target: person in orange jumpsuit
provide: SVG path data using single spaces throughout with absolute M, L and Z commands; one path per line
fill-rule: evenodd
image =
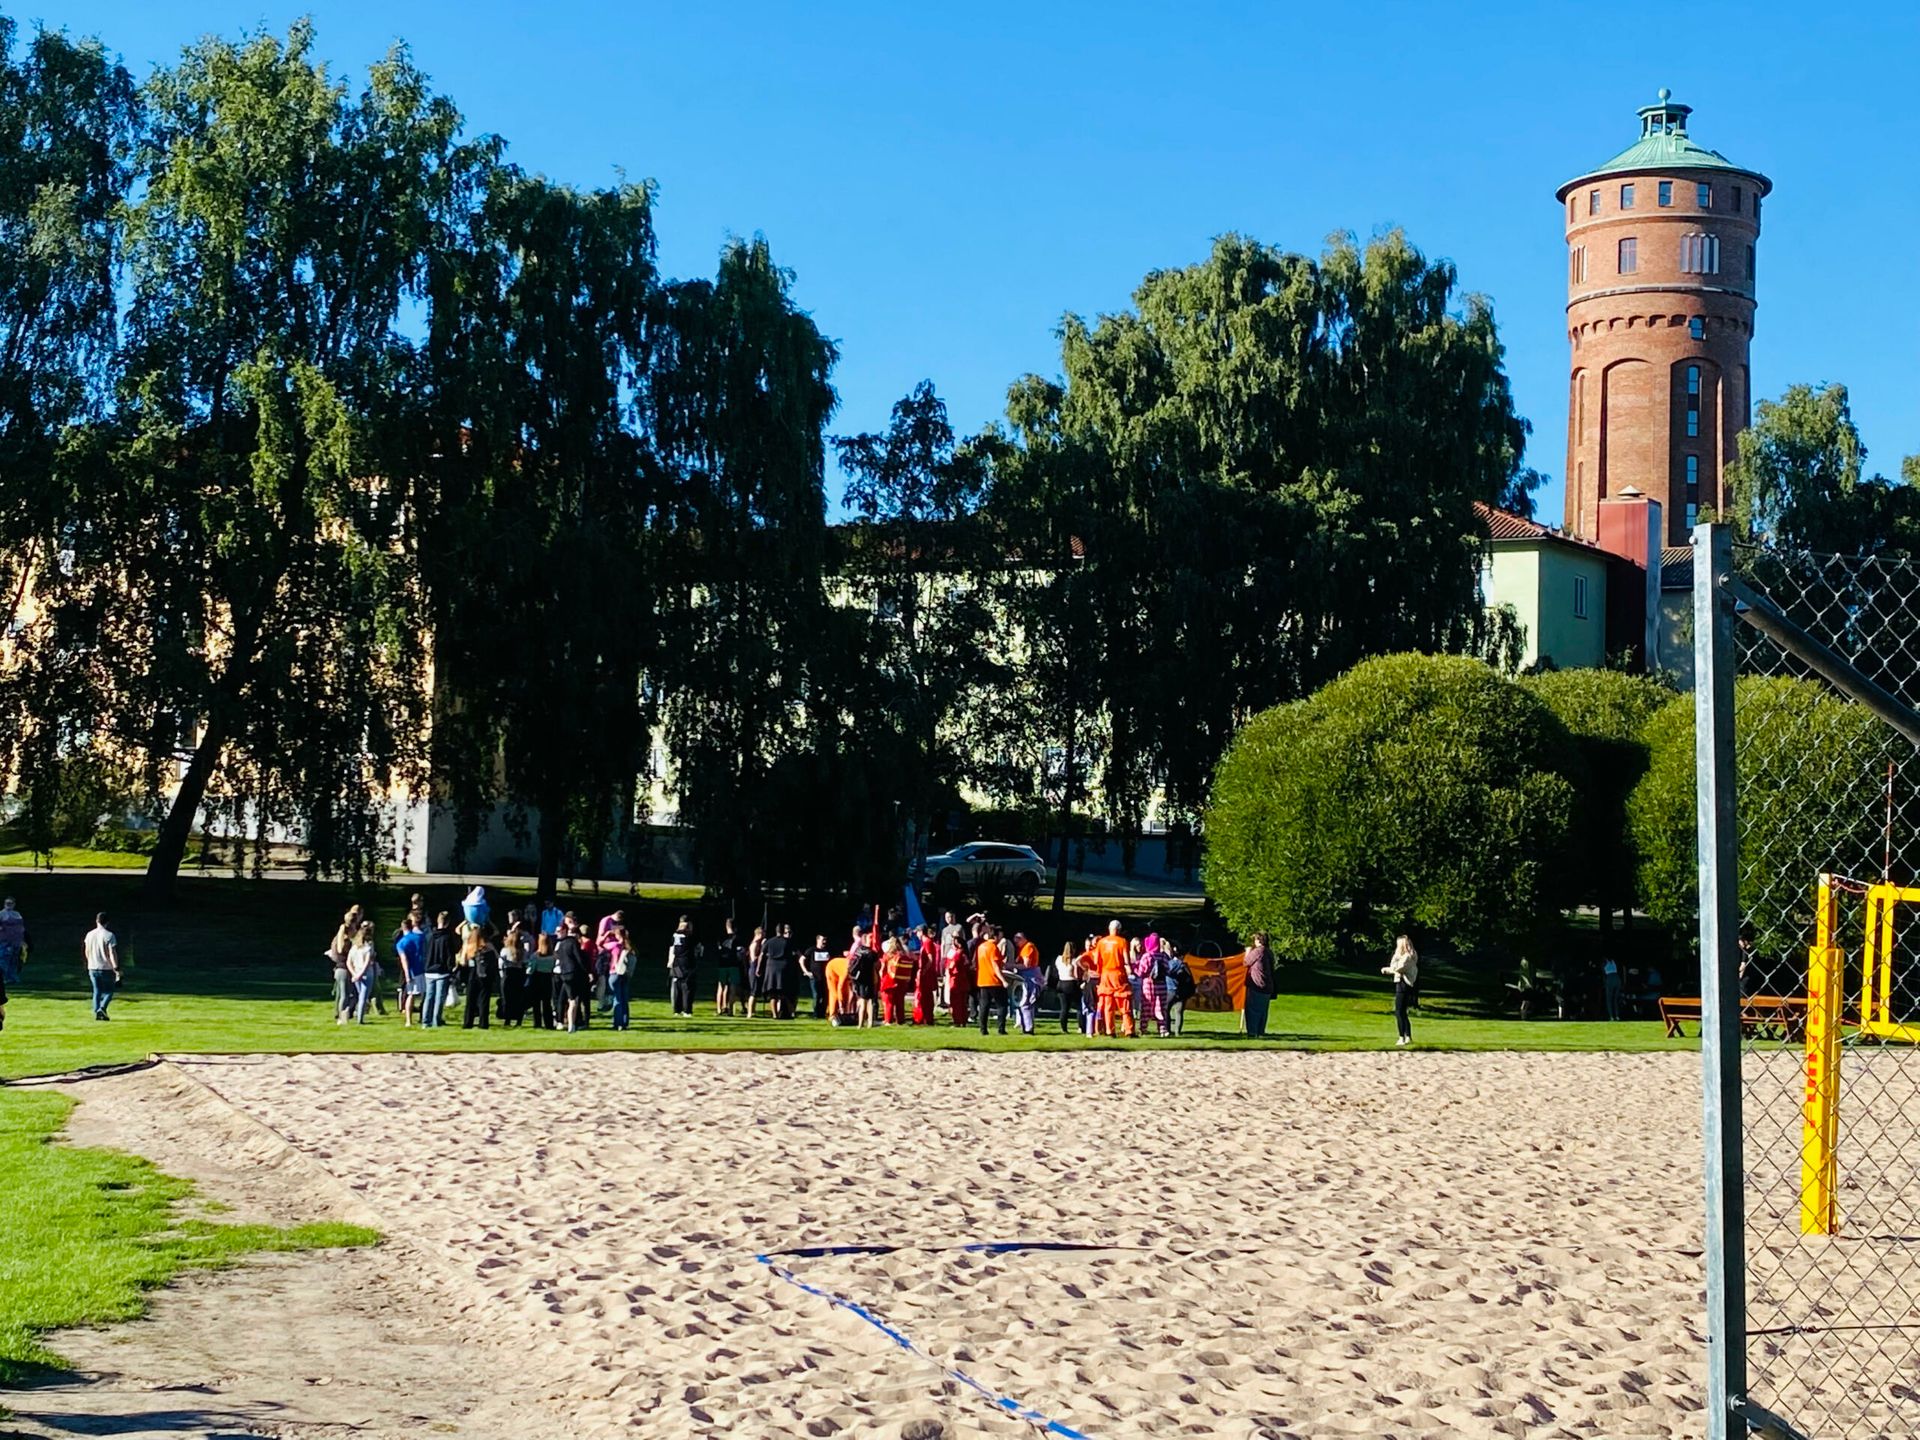
M 1130 1038 L 1134 1032 L 1131 1004 L 1132 992 L 1129 969 L 1130 947 L 1118 919 L 1110 922 L 1108 933 L 1095 946 L 1095 957 L 1099 979 L 1099 1017 L 1095 1032 L 1113 1036 L 1124 1035 Z
M 931 924 L 921 927 L 919 938 L 919 950 L 912 1019 L 915 1025 L 931 1025 L 934 1020 L 937 990 L 941 971 L 937 937 Z
M 919 956 L 906 942 L 895 939 L 891 950 L 883 955 L 884 971 L 880 991 L 883 1023 L 889 1025 L 906 1024 L 907 998 L 915 992 Z

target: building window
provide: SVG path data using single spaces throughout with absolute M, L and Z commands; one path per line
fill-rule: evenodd
M 1570 246 L 1570 283 L 1577 284 L 1584 283 L 1587 278 L 1587 251 L 1584 245 Z
M 1576 618 L 1587 619 L 1587 590 L 1586 577 L 1576 575 L 1573 579 L 1573 613 Z
M 1700 393 L 1700 367 L 1696 365 L 1689 365 L 1686 370 L 1686 376 L 1687 394 L 1691 397 L 1697 397 Z
M 1742 210 L 1743 202 L 1743 188 L 1737 185 L 1732 187 L 1732 209 L 1737 215 Z
M 1698 511 L 1697 503 L 1688 503 L 1685 508 L 1685 523 L 1688 530 L 1692 530 L 1697 525 Z
M 1695 408 L 1689 408 L 1686 413 L 1685 432 L 1688 438 L 1697 438 L 1699 431 L 1699 410 Z
M 1761 196 L 1757 191 L 1753 199 L 1753 216 L 1757 225 L 1759 221 L 1761 212 Z
M 1696 316 L 1689 319 L 1689 330 L 1690 338 L 1696 341 L 1704 340 L 1705 324 L 1703 317 Z
M 1757 280 L 1756 251 L 1754 246 L 1750 245 L 1747 248 L 1747 264 L 1750 283 Z
M 1698 182 L 1697 187 L 1697 204 L 1700 209 L 1712 209 L 1712 188 L 1710 182 Z
M 1673 182 L 1663 180 L 1658 183 L 1657 197 L 1659 207 L 1670 207 L 1673 201 Z
M 1694 455 L 1687 455 L 1685 459 L 1685 490 L 1686 502 L 1690 513 L 1695 513 L 1699 498 L 1699 457 Z
M 1620 209 L 1625 210 L 1630 210 L 1634 208 L 1635 198 L 1635 187 L 1631 182 L 1620 185 Z
M 1719 273 L 1719 241 L 1717 236 L 1700 233 L 1694 233 L 1681 236 L 1681 270 L 1686 273 L 1715 274 Z
M 1600 213 L 1601 195 L 1600 189 L 1590 191 L 1588 215 L 1596 215 Z
M 1637 243 L 1635 237 L 1625 237 L 1618 241 L 1618 274 L 1625 275 L 1635 273 L 1637 269 Z
M 1571 223 L 1576 217 L 1576 203 L 1574 197 L 1569 195 L 1567 204 L 1568 208 L 1568 218 Z

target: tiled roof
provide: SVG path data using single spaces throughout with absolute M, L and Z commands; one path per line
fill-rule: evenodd
M 1592 550 L 1599 549 L 1593 542 L 1480 502 L 1474 502 L 1474 512 L 1486 527 L 1490 539 L 1497 541 L 1521 541 L 1536 540 L 1557 542 Z

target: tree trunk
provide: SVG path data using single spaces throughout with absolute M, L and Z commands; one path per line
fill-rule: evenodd
M 1075 747 L 1077 729 L 1072 712 L 1068 716 L 1061 801 L 1059 862 L 1056 870 L 1052 908 L 1053 913 L 1062 915 L 1065 911 L 1071 837 L 1076 756 Z
M 561 854 L 565 835 L 564 809 L 558 806 L 542 805 L 538 830 L 539 855 L 537 883 L 537 896 L 549 899 L 557 898 Z
M 157 833 L 156 844 L 145 875 L 144 890 L 149 900 L 171 899 L 194 823 L 228 736 L 224 705 L 215 705 L 209 715 L 208 726 L 197 747 L 175 797 Z

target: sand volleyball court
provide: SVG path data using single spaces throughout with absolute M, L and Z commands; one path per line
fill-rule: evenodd
M 387 1234 L 381 1278 L 439 1319 L 406 1323 L 457 1343 L 452 1363 L 474 1393 L 553 1434 L 658 1436 L 1018 1436 L 1035 1432 L 949 1372 L 1095 1440 L 1158 1436 L 1681 1436 L 1700 1432 L 1698 1060 L 1688 1055 L 922 1054 L 236 1057 L 164 1067 L 134 1081 L 202 1146 L 214 1145 L 288 1208 L 361 1212 Z M 758 1254 L 839 1246 L 887 1246 L 881 1254 L 791 1256 L 770 1267 Z M 992 1253 L 961 1245 L 1064 1241 L 1086 1249 Z M 823 1294 L 844 1297 L 913 1341 L 914 1352 Z M 451 1415 L 459 1433 L 487 1433 L 488 1414 Z M 164 1164 L 167 1128 L 136 1122 Z M 333 1272 L 348 1291 L 366 1283 L 352 1261 Z M 383 1431 L 376 1406 L 355 1420 L 362 1434 Z

